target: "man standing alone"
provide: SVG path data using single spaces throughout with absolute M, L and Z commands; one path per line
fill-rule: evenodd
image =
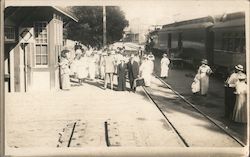
M 134 54 L 132 54 L 130 60 L 130 62 L 129 60 L 127 67 L 128 65 L 128 76 L 130 83 L 130 87 L 133 92 L 135 92 L 135 88 L 133 88 L 134 85 L 134 81 L 137 77 L 138 79 L 139 71 L 139 67 L 138 63 L 134 60 Z
M 108 88 L 107 87 L 108 82 L 108 78 L 109 76 L 111 86 L 111 90 L 113 90 L 113 75 L 115 71 L 115 60 L 113 56 L 112 54 L 111 56 L 111 52 L 109 49 L 107 52 L 107 56 L 105 56 L 104 60 L 104 64 L 105 80 L 104 89 Z

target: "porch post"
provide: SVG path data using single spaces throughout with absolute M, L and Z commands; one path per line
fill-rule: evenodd
M 0 0 L 0 157 L 4 157 L 5 151 L 5 137 L 4 139 L 5 133 L 5 126 L 4 124 L 5 118 L 4 109 L 5 111 L 4 102 L 5 102 L 4 97 L 4 61 L 4 7 L 4 0 Z

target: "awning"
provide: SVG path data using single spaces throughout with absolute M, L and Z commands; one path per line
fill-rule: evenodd
M 52 6 L 52 8 L 53 8 L 66 16 L 70 18 L 76 22 L 78 22 L 79 21 L 77 17 L 72 13 L 65 8 L 57 6 Z

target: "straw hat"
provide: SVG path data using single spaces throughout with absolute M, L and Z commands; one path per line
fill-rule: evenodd
M 207 59 L 204 59 L 200 62 L 203 64 L 208 64 L 208 63 Z
M 240 65 L 235 66 L 235 69 L 242 71 L 244 70 L 243 66 L 239 64 Z

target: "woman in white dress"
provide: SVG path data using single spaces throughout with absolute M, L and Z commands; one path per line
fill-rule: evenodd
M 95 65 L 96 58 L 94 57 L 94 53 L 92 53 L 89 58 L 89 63 L 88 61 L 89 65 L 89 76 L 92 81 L 96 80 L 95 79 L 95 74 L 96 66 L 95 68 L 96 64 Z
M 236 99 L 234 108 L 233 113 L 233 120 L 236 122 L 243 123 L 247 123 L 247 84 L 245 82 L 246 76 L 244 74 L 240 74 L 238 77 L 238 81 L 236 83 L 236 89 L 235 93 L 236 95 Z
M 84 80 L 87 76 L 88 75 L 87 66 L 87 60 L 85 54 L 82 54 L 80 58 L 79 56 L 79 62 L 76 64 L 78 65 L 77 68 L 77 73 L 79 81 L 79 83 L 81 86 Z
M 211 68 L 207 65 L 208 63 L 209 62 L 205 59 L 203 59 L 201 63 L 203 64 L 199 67 L 198 73 L 200 76 L 200 91 L 201 95 L 206 96 L 208 91 L 209 85 L 209 77 L 212 72 Z
M 152 67 L 151 62 L 148 57 L 144 58 L 146 57 L 143 57 L 144 61 L 143 59 L 141 66 L 139 67 L 140 77 L 144 79 L 145 85 L 146 86 L 150 86 L 151 84 L 152 71 Z
M 161 60 L 161 75 L 159 75 L 163 78 L 167 78 L 168 76 L 169 67 L 170 61 L 167 57 L 167 54 L 163 54 L 163 58 Z

